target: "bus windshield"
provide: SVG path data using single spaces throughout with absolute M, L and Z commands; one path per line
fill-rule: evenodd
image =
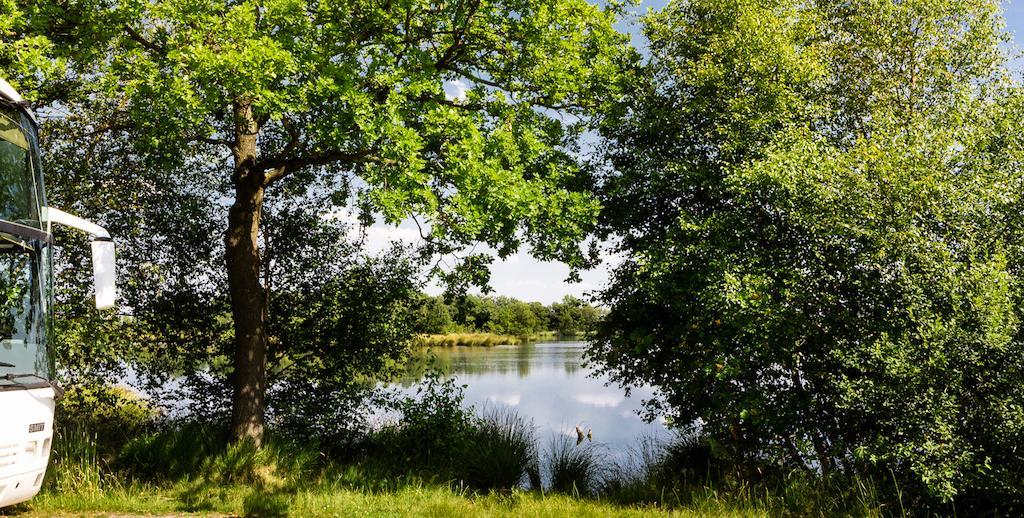
M 38 377 L 13 375 L 34 375 L 48 380 L 53 374 L 53 359 L 48 343 L 47 313 L 49 308 L 49 282 L 50 252 L 46 233 L 41 222 L 40 210 L 44 205 L 41 173 L 39 169 L 38 148 L 35 130 L 27 116 L 16 110 L 0 106 L 0 389 L 39 382 Z
M 18 238 L 0 233 L 0 376 L 7 374 L 36 374 L 47 379 L 51 374 L 51 363 L 46 337 L 44 289 L 42 272 L 44 256 L 41 250 L 35 250 L 13 241 Z

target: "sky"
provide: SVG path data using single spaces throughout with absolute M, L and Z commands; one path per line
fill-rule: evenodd
M 615 265 L 615 258 L 607 255 L 599 268 L 581 273 L 581 282 L 571 283 L 566 281 L 569 271 L 564 264 L 538 261 L 530 256 L 528 250 L 522 250 L 502 261 L 494 261 L 491 270 L 491 285 L 494 295 L 504 295 L 528 301 L 537 301 L 547 304 L 560 300 L 567 295 L 585 298 L 591 293 L 602 288 L 607 281 L 609 269 Z M 367 244 L 372 251 L 384 250 L 389 242 L 396 239 L 412 243 L 419 241 L 419 235 L 414 223 L 408 222 L 396 227 L 390 227 L 378 222 L 367 230 Z M 1003 6 L 1007 29 L 1014 36 L 1014 46 L 1018 49 L 1024 48 L 1024 0 L 1018 0 L 1013 2 L 1004 2 Z M 643 42 L 635 24 L 625 22 L 618 29 L 631 32 L 635 45 L 642 46 Z M 637 13 L 645 12 L 648 8 L 659 9 L 665 5 L 665 0 L 645 1 L 636 9 Z M 445 88 L 451 96 L 458 97 L 467 85 L 453 84 Z M 428 293 L 437 294 L 442 290 L 439 286 L 432 284 L 427 287 Z M 1013 65 L 1015 69 L 1024 70 L 1024 59 L 1016 59 Z

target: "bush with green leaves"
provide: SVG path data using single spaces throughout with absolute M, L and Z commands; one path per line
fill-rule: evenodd
M 1008 505 L 1024 501 L 1024 458 L 1018 446 L 1024 438 L 1024 337 L 1022 333 L 1024 96 L 1007 69 L 999 4 L 993 1 L 754 1 L 691 0 L 673 3 L 644 21 L 651 52 L 635 97 L 605 120 L 607 171 L 602 177 L 604 227 L 624 260 L 599 298 L 609 309 L 589 356 L 620 384 L 656 386 L 661 397 L 649 404 L 650 416 L 666 414 L 680 426 L 694 425 L 750 476 L 769 465 L 813 475 L 870 475 L 897 484 L 919 503 L 952 500 Z
M 413 395 L 392 395 L 384 400 L 388 408 L 400 415 L 396 421 L 385 425 L 371 434 L 367 441 L 372 455 L 382 460 L 384 464 L 391 464 L 390 469 L 397 472 L 450 470 L 454 465 L 460 449 L 470 436 L 473 429 L 473 409 L 464 407 L 464 385 L 460 385 L 455 378 L 444 379 L 437 369 L 429 369 Z

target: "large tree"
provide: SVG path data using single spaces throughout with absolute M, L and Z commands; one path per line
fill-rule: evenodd
M 380 215 L 389 224 L 416 217 L 431 254 L 452 254 L 480 241 L 503 256 L 525 244 L 539 257 L 582 265 L 587 259 L 578 246 L 596 215 L 598 203 L 582 191 L 573 146 L 578 133 L 619 85 L 617 63 L 625 41 L 612 27 L 618 10 L 597 8 L 583 0 L 459 0 L 448 2 L 369 0 L 57 0 L 25 3 L 24 34 L 48 34 L 68 87 L 54 96 L 54 106 L 78 131 L 50 137 L 91 143 L 99 157 L 107 140 L 154 167 L 136 172 L 146 185 L 164 182 L 163 172 L 195 170 L 197 175 L 174 174 L 175 181 L 228 185 L 230 201 L 223 237 L 224 262 L 233 326 L 233 437 L 260 440 L 263 433 L 266 389 L 268 298 L 261 277 L 260 223 L 265 198 L 307 191 L 311 182 L 335 196 L 326 197 L 323 213 L 338 205 L 356 202 L 366 216 Z M 474 253 L 453 270 L 478 279 L 488 260 Z
M 649 407 L 705 434 L 749 468 L 775 463 L 810 472 L 893 475 L 907 492 L 947 498 L 966 493 L 1020 499 L 1024 395 L 1022 287 L 1022 94 L 1006 68 L 999 5 L 990 1 L 685 0 L 645 19 L 651 58 L 634 97 L 605 125 L 609 170 L 603 181 L 605 230 L 618 238 L 624 261 L 601 298 L 611 309 L 590 352 L 619 383 L 655 385 L 662 396 Z

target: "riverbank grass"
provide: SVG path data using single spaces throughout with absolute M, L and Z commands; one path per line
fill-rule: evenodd
M 15 516 L 30 517 L 103 516 L 122 514 L 163 515 L 189 513 L 199 516 L 265 516 L 341 517 L 358 516 L 419 517 L 423 516 L 462 517 L 620 517 L 674 516 L 687 517 L 756 517 L 771 516 L 767 510 L 753 506 L 736 505 L 710 498 L 686 508 L 661 509 L 656 506 L 620 506 L 607 501 L 528 491 L 517 491 L 510 494 L 473 494 L 451 487 L 434 485 L 408 486 L 392 491 L 381 492 L 321 486 L 288 494 L 275 493 L 248 486 L 217 488 L 215 498 L 201 499 L 203 506 L 191 506 L 184 503 L 182 489 L 149 486 L 131 487 L 91 496 L 44 494 L 15 510 Z
M 815 516 L 896 514 L 902 509 L 886 502 L 872 484 L 768 471 L 754 482 L 737 479 L 730 468 L 715 457 L 708 443 L 697 438 L 642 442 L 634 460 L 618 465 L 599 444 L 576 444 L 562 436 L 539 438 L 533 423 L 508 408 L 481 413 L 463 407 L 461 388 L 451 379 L 443 380 L 433 372 L 416 398 L 401 398 L 392 404 L 403 417 L 357 435 L 343 443 L 335 439 L 280 435 L 270 430 L 261 449 L 249 443 L 228 444 L 225 426 L 192 421 L 153 421 L 128 434 L 80 414 L 64 415 L 56 432 L 51 465 L 39 497 L 1 512 L 21 516 L 81 516 L 193 514 L 203 516 L 592 516 Z
M 544 331 L 527 335 L 518 335 L 480 332 L 466 333 L 426 334 L 419 335 L 414 338 L 414 345 L 421 347 L 491 347 L 501 345 L 521 345 L 525 343 L 544 341 L 559 340 L 586 339 L 586 335 L 579 334 L 563 335 L 553 331 Z
M 473 442 L 443 455 L 455 470 L 450 472 L 432 458 L 417 459 L 417 466 L 432 466 L 427 471 L 410 465 L 398 470 L 404 459 L 389 458 L 391 450 L 369 447 L 370 453 L 346 461 L 327 458 L 311 445 L 272 439 L 260 450 L 248 444 L 227 445 L 203 438 L 220 437 L 220 430 L 191 425 L 148 434 L 128 442 L 115 457 L 104 461 L 94 435 L 61 433 L 58 451 L 40 496 L 28 502 L 0 512 L 22 517 L 192 514 L 200 516 L 455 516 L 464 517 L 507 516 L 767 516 L 768 512 L 751 503 L 704 497 L 685 507 L 657 501 L 622 503 L 610 499 L 519 488 L 519 483 L 540 487 L 534 438 L 529 423 L 513 413 L 495 412 L 479 419 L 469 431 Z M 454 475 L 472 462 L 476 467 L 464 476 Z M 393 434 L 384 434 L 375 440 L 398 441 Z
M 757 485 L 705 478 L 688 482 L 677 477 L 687 471 L 713 473 L 707 465 L 676 466 L 685 456 L 687 463 L 700 456 L 664 454 L 629 476 L 615 470 L 598 449 L 555 440 L 547 451 L 539 452 L 529 424 L 512 413 L 497 413 L 474 419 L 466 437 L 473 442 L 448 448 L 438 442 L 424 458 L 408 458 L 408 450 L 368 446 L 355 456 L 328 457 L 314 445 L 271 438 L 263 448 L 196 439 L 222 436 L 217 429 L 191 426 L 157 432 L 130 442 L 116 457 L 104 461 L 93 438 L 85 434 L 62 436 L 42 493 L 31 501 L 0 512 L 23 517 L 193 514 L 199 516 L 456 516 L 460 517 L 509 516 L 715 516 L 842 515 L 873 516 L 900 514 L 900 509 L 882 504 L 871 484 L 841 484 L 787 477 L 774 483 Z M 373 439 L 406 444 L 392 432 Z M 402 458 L 390 458 L 399 450 L 407 452 Z M 86 475 L 79 484 L 68 481 Z M 540 471 L 549 479 L 542 486 Z M 181 448 L 187 444 L 199 445 L 190 450 Z M 463 470 L 471 462 L 475 470 Z
M 492 347 L 502 345 L 520 345 L 525 342 L 524 337 L 490 333 L 450 333 L 446 334 L 430 334 L 417 336 L 414 341 L 415 345 L 422 347 Z

